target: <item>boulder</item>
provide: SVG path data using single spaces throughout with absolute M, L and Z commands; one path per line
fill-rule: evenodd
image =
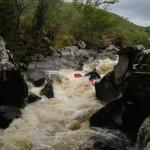
M 28 90 L 27 85 L 24 79 L 19 71 L 14 69 L 10 69 L 12 70 L 2 70 L 0 74 L 0 105 L 12 105 L 18 107 L 19 107 L 23 106 L 25 97 L 27 97 L 28 93 Z
M 33 94 L 29 94 L 27 98 L 25 100 L 25 104 L 28 104 L 41 100 L 41 97 L 37 96 L 38 95 L 31 93 Z
M 146 118 L 142 124 L 139 130 L 137 140 L 137 146 L 138 150 L 149 150 L 150 148 L 150 116 Z
M 4 129 L 8 127 L 11 122 L 15 119 L 20 117 L 21 116 L 21 112 L 17 107 L 11 106 L 0 106 L 0 128 Z
M 45 73 L 36 69 L 32 69 L 34 70 L 28 72 L 28 80 L 32 82 L 34 86 L 39 87 L 43 85 L 45 81 Z
M 110 102 L 105 106 L 99 110 L 91 117 L 90 121 L 90 125 L 92 126 L 101 127 L 105 127 L 113 129 L 118 129 L 128 134 L 134 139 L 136 139 L 137 133 L 139 128 L 146 117 L 150 115 L 150 88 L 150 75 L 149 73 L 139 72 L 134 72 L 127 78 L 126 78 L 123 92 L 123 96 L 119 99 L 115 100 L 113 100 Z
M 117 87 L 114 83 L 114 72 L 111 72 L 109 73 L 101 79 L 101 81 L 95 83 L 96 96 L 98 99 L 103 101 L 110 102 L 110 101 L 115 99 L 121 95 L 121 90 L 118 88 Z
M 90 126 L 95 127 L 105 127 L 111 129 L 121 129 L 122 127 L 122 120 L 121 116 L 123 112 L 123 110 L 121 106 L 122 102 L 122 99 L 119 99 L 112 101 L 102 108 L 95 113 L 90 119 Z
M 137 133 L 140 126 L 147 116 L 150 115 L 150 75 L 149 73 L 139 72 L 135 73 L 131 73 L 133 74 L 128 78 L 126 80 L 124 92 L 123 97 L 124 99 L 123 104 L 125 108 L 122 117 L 124 128 L 128 131 Z
M 44 95 L 48 98 L 53 98 L 54 96 L 53 87 L 52 82 L 50 79 L 47 84 L 45 86 L 41 91 L 40 94 L 43 95 Z
M 78 42 L 78 48 L 81 49 L 85 49 L 86 47 L 86 43 L 82 41 Z
M 129 139 L 121 132 L 117 131 L 104 128 L 92 128 L 95 130 L 98 132 L 99 132 L 99 136 L 94 136 L 90 138 L 91 142 L 92 144 L 93 142 L 92 150 L 129 150 L 131 145 Z
M 8 54 L 8 50 L 6 50 L 5 45 L 5 43 L 1 37 L 0 40 L 0 106 L 5 105 L 10 105 L 14 106 L 19 107 L 23 106 L 25 97 L 28 95 L 28 90 L 27 85 L 22 75 L 21 76 L 21 72 L 17 69 L 13 63 L 11 55 Z

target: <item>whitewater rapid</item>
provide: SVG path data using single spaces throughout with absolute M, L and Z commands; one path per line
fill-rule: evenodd
M 109 71 L 113 69 L 113 66 L 118 62 L 105 59 L 100 61 L 85 65 L 84 70 L 79 72 L 79 71 L 70 70 L 48 71 L 50 72 L 54 72 L 61 77 L 61 81 L 54 81 L 54 92 L 55 98 L 49 99 L 42 95 L 42 100 L 30 104 L 23 109 L 22 110 L 22 117 L 13 121 L 10 125 L 6 130 L 1 130 L 0 135 L 0 150 L 84 150 L 91 149 L 93 143 L 91 139 L 93 137 L 97 137 L 106 138 L 111 135 L 111 133 L 99 132 L 95 130 L 90 129 L 89 124 L 89 119 L 97 110 L 103 106 L 103 105 L 100 101 L 96 99 L 95 94 L 95 90 L 94 86 L 89 86 L 87 81 L 89 80 L 85 77 L 77 78 L 74 77 L 74 73 L 79 73 L 84 74 L 91 70 L 94 65 L 102 76 Z M 37 88 L 31 86 L 29 90 L 35 94 L 39 95 L 40 91 L 43 87 Z

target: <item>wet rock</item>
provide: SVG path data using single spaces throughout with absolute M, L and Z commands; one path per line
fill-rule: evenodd
M 92 137 L 91 140 L 93 144 L 92 150 L 129 150 L 131 146 L 131 145 L 128 139 L 123 133 L 118 131 L 112 130 L 101 128 L 92 128 L 95 130 L 98 132 L 99 132 L 99 136 Z
M 1 37 L 0 39 L 0 106 L 3 105 L 10 105 L 14 106 L 19 107 L 23 106 L 25 97 L 28 95 L 28 89 L 25 81 L 21 73 L 15 66 L 16 65 L 12 63 L 12 60 L 10 56 L 7 52 L 8 52 L 5 47 L 5 43 Z
M 54 96 L 53 87 L 52 82 L 50 79 L 47 84 L 45 86 L 41 91 L 40 94 L 43 95 L 44 95 L 48 98 L 53 98 Z
M 91 126 L 104 127 L 114 129 L 118 129 L 125 132 L 126 133 L 135 140 L 137 135 L 138 130 L 143 121 L 146 117 L 150 115 L 150 100 L 149 102 L 150 96 L 150 75 L 149 73 L 141 72 L 134 72 L 127 78 L 126 79 L 124 87 L 123 94 L 122 98 L 118 99 L 119 100 L 114 100 L 110 102 L 105 106 L 98 111 L 92 116 L 90 120 L 90 124 Z
M 35 70 L 28 72 L 28 80 L 32 82 L 34 86 L 39 87 L 43 85 L 45 81 L 45 73 L 41 71 L 35 69 Z
M 102 108 L 95 113 L 90 119 L 90 126 L 95 127 L 105 127 L 111 129 L 121 129 L 122 127 L 122 120 L 121 116 L 123 112 L 123 110 L 121 106 L 122 102 L 122 99 L 120 99 L 112 101 Z
M 148 73 L 139 72 L 137 73 L 132 73 L 132 75 L 128 78 L 126 79 L 125 90 L 123 95 L 124 101 L 123 105 L 124 103 L 125 108 L 124 112 L 122 116 L 123 124 L 125 129 L 130 132 L 134 132 L 137 133 L 140 126 L 147 116 L 150 115 L 150 94 L 150 74 Z
M 86 43 L 82 41 L 78 42 L 78 48 L 81 49 L 85 49 L 86 47 Z
M 54 81 L 61 83 L 62 82 L 61 79 L 62 77 L 58 74 L 48 72 L 46 75 L 46 79 Z
M 112 45 L 109 45 L 106 49 L 106 51 L 119 51 L 119 50 L 116 46 Z
M 21 107 L 23 105 L 25 97 L 27 97 L 28 93 L 28 89 L 25 81 L 20 72 L 16 70 L 12 69 L 10 70 L 5 70 L 1 71 L 0 76 L 0 105 L 12 105 L 17 107 Z
M 0 128 L 4 129 L 8 127 L 11 122 L 15 119 L 20 117 L 21 116 L 21 112 L 17 107 L 11 106 L 0 106 Z
M 121 95 L 121 90 L 118 88 L 117 87 L 114 83 L 114 72 L 112 72 L 108 73 L 105 77 L 102 78 L 100 82 L 96 82 L 95 84 L 96 96 L 98 99 L 103 101 L 110 102 L 110 101 L 115 99 Z
M 136 45 L 135 47 L 139 50 L 145 50 L 146 49 L 144 45 Z
M 28 95 L 28 96 L 25 100 L 25 104 L 27 104 L 35 102 L 41 100 L 41 97 L 37 96 L 38 95 L 31 93 L 33 94 Z
M 142 149 L 146 150 L 149 150 L 150 148 L 150 117 L 147 117 L 143 123 L 142 124 L 139 130 L 137 140 L 137 146 L 138 150 L 144 150 Z

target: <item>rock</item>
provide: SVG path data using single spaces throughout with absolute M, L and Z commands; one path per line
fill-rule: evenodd
M 5 70 L 1 71 L 0 76 L 0 105 L 12 105 L 18 107 L 19 107 L 23 106 L 25 97 L 27 97 L 28 93 L 28 89 L 25 81 L 21 74 L 18 70 L 10 69 L 12 70 Z
M 109 73 L 104 77 L 101 79 L 101 81 L 95 83 L 96 97 L 100 100 L 108 102 L 110 102 L 110 101 L 115 99 L 121 95 L 121 90 L 119 88 L 118 89 L 114 83 L 114 78 L 113 80 L 114 74 L 114 72 L 111 72 Z
M 99 136 L 95 136 L 90 138 L 91 142 L 92 144 L 93 142 L 92 150 L 129 150 L 130 148 L 130 144 L 131 146 L 130 142 L 126 136 L 121 132 L 113 130 L 102 128 L 92 128 L 98 132 Z
M 122 116 L 123 124 L 125 129 L 130 132 L 134 132 L 137 133 L 140 126 L 147 116 L 150 115 L 150 87 L 150 74 L 148 73 L 139 72 L 137 73 L 132 73 L 132 75 L 128 78 L 126 80 L 124 94 L 123 94 L 125 110 Z
M 146 49 L 144 45 L 136 45 L 135 47 L 139 50 L 145 50 Z
M 28 80 L 32 82 L 34 86 L 39 87 L 43 85 L 45 81 L 45 73 L 36 69 L 32 70 L 34 71 L 29 71 L 28 74 Z
M 124 76 L 127 71 L 129 63 L 129 60 L 127 56 L 125 55 L 121 55 L 119 58 L 118 64 L 114 67 L 114 81 L 116 85 L 121 85 L 123 81 L 123 78 Z
M 45 86 L 41 91 L 40 94 L 43 95 L 44 95 L 48 98 L 53 98 L 54 96 L 53 87 L 52 82 L 50 79 L 47 84 Z
M 118 129 L 126 133 L 135 140 L 137 135 L 138 130 L 143 121 L 146 117 L 150 115 L 150 100 L 149 102 L 150 96 L 150 75 L 149 73 L 139 72 L 134 72 L 127 78 L 126 79 L 124 87 L 123 94 L 122 98 L 115 100 L 113 100 L 93 115 L 90 120 L 90 125 L 93 126 L 101 127 L 105 127 L 113 129 Z
M 52 72 L 52 74 L 49 70 L 46 74 L 46 79 L 54 81 L 61 83 L 62 82 L 61 79 L 62 77 L 58 74 L 56 72 L 56 74 Z
M 43 54 L 35 54 L 32 59 L 32 60 L 37 62 L 42 61 L 44 61 L 44 57 L 45 58 Z
M 81 49 L 85 49 L 86 47 L 86 43 L 82 41 L 78 42 L 78 48 Z
M 33 94 L 28 95 L 28 96 L 25 100 L 25 104 L 27 104 L 35 102 L 41 100 L 41 97 L 38 96 L 32 93 Z
M 121 129 L 122 127 L 122 121 L 121 116 L 123 112 L 121 105 L 122 103 L 122 99 L 118 99 L 113 101 L 112 101 L 102 108 L 95 113 L 90 119 L 90 126 L 95 127 L 105 127 L 111 129 Z
M 137 140 L 137 146 L 138 150 L 149 150 L 150 148 L 150 115 L 149 118 L 148 116 L 142 124 L 139 130 Z
M 119 50 L 116 46 L 112 45 L 109 45 L 106 49 L 106 51 L 119 51 Z
M 15 119 L 20 117 L 21 116 L 21 112 L 17 107 L 11 106 L 0 106 L 0 128 L 4 129 L 8 127 L 11 122 Z
M 12 59 L 5 47 L 5 43 L 1 37 L 0 39 L 0 106 L 3 105 L 10 105 L 18 107 L 20 107 L 24 105 L 24 100 L 25 98 L 28 94 L 28 90 L 27 85 L 21 73 L 15 66 L 15 64 L 13 64 Z

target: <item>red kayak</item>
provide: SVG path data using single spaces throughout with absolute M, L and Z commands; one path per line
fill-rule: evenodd
M 82 77 L 82 75 L 78 73 L 75 73 L 74 76 L 76 78 Z

